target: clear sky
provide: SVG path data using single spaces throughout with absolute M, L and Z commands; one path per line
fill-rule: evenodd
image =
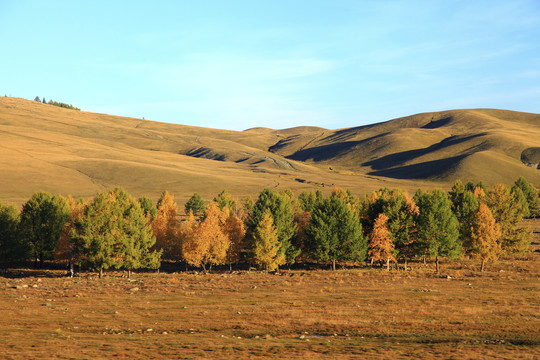
M 320 126 L 333 129 L 367 124 L 422 112 L 464 108 L 488 107 L 540 113 L 540 0 L 446 0 L 404 1 L 317 0 L 83 1 L 48 1 L 0 0 L 0 93 L 30 99 L 37 96 L 73 104 L 83 110 L 183 124 L 237 130 L 258 126 L 281 128 L 303 125 Z

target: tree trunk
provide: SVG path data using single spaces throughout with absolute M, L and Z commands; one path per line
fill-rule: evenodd
M 404 269 L 405 271 L 408 270 L 407 263 L 407 258 L 405 258 L 404 263 Z
M 128 269 L 127 272 L 128 276 L 127 277 L 129 280 L 131 277 L 131 269 Z
M 372 257 L 371 260 L 371 266 L 373 266 L 374 261 Z
M 485 259 L 482 259 L 481 264 L 481 270 L 483 273 L 485 264 Z
M 437 255 L 436 258 L 436 272 L 438 276 L 440 273 L 439 263 L 439 259 Z
M 232 270 L 232 262 L 229 262 L 229 267 L 230 273 L 234 272 Z
M 103 266 L 101 266 L 99 270 L 99 278 L 100 280 L 103 276 Z
M 386 262 L 387 271 L 390 271 L 390 259 L 388 256 Z
M 204 263 L 202 263 L 201 266 L 203 270 L 204 274 L 207 274 L 207 271 Z
M 427 265 L 426 261 L 426 257 L 424 254 L 423 258 L 423 262 L 424 266 Z
M 336 270 L 336 260 L 334 257 L 332 265 L 333 272 L 334 271 Z
M 70 277 L 73 278 L 74 276 L 74 264 L 72 260 L 71 259 L 69 264 L 70 272 Z

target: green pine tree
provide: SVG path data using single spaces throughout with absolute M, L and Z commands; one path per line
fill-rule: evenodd
M 78 251 L 82 256 L 85 265 L 97 269 L 101 278 L 105 269 L 114 268 L 123 268 L 128 270 L 128 276 L 133 269 L 144 268 L 158 268 L 161 252 L 149 251 L 155 242 L 151 227 L 139 204 L 120 187 L 111 192 L 104 192 L 98 193 L 91 203 L 86 208 L 83 215 L 75 224 L 76 230 L 72 237 Z
M 461 240 L 464 247 L 468 249 L 471 239 L 471 225 L 475 217 L 479 207 L 480 201 L 478 197 L 474 195 L 474 190 L 468 190 L 459 180 L 457 180 L 449 193 L 449 197 L 452 204 L 452 210 L 456 217 L 459 223 L 459 231 Z
M 236 208 L 236 202 L 232 197 L 230 193 L 226 190 L 223 190 L 213 201 L 217 202 L 218 206 L 219 206 L 220 210 L 222 210 L 226 207 L 230 208 L 229 209 L 234 211 Z
M 38 192 L 33 195 L 23 206 L 21 213 L 20 230 L 21 235 L 29 242 L 36 267 L 38 262 L 43 265 L 44 260 L 52 258 L 54 250 L 58 242 L 61 232 L 68 221 L 70 217 L 70 210 L 67 201 L 62 197 L 58 195 L 54 195 L 44 192 Z
M 157 208 L 153 201 L 149 198 L 145 196 L 138 198 L 138 201 L 140 205 L 143 210 L 144 215 L 151 221 L 155 221 L 154 220 L 158 212 Z
M 246 220 L 246 226 L 248 233 L 248 237 L 253 243 L 253 236 L 255 229 L 261 220 L 263 214 L 266 210 L 270 211 L 278 236 L 278 240 L 280 244 L 280 248 L 279 253 L 285 257 L 287 263 L 292 264 L 301 251 L 294 246 L 291 241 L 292 237 L 296 234 L 296 227 L 294 223 L 294 215 L 291 201 L 287 196 L 273 191 L 269 189 L 264 189 L 259 195 L 258 199 L 253 205 Z
M 523 177 L 519 177 L 515 182 L 515 186 L 520 188 L 524 195 L 527 200 L 529 213 L 523 215 L 527 217 L 532 216 L 536 216 L 540 215 L 540 199 L 538 191 Z
M 19 229 L 20 217 L 19 213 L 15 207 L 11 205 L 4 205 L 0 203 L 0 265 L 5 265 L 14 263 L 26 259 L 29 252 L 28 244 L 19 236 Z
M 189 214 L 190 210 L 193 214 L 193 215 L 198 216 L 203 214 L 205 210 L 205 206 L 201 196 L 197 193 L 193 193 L 195 194 L 189 199 L 185 205 L 185 214 Z
M 306 245 L 312 257 L 317 260 L 322 261 L 332 261 L 332 267 L 335 271 L 337 261 L 348 260 L 356 260 L 361 261 L 365 259 L 367 250 L 367 242 L 362 233 L 362 227 L 358 218 L 354 213 L 347 205 L 344 200 L 337 197 L 330 197 L 317 205 L 311 214 L 310 223 L 306 231 Z
M 419 213 L 417 217 L 417 221 L 419 244 L 422 249 L 428 254 L 435 257 L 437 274 L 439 272 L 439 257 L 455 258 L 461 256 L 461 243 L 459 240 L 459 224 L 456 217 L 451 210 L 451 204 L 446 193 L 441 190 L 437 189 L 429 193 L 424 193 L 420 191 L 414 196 L 419 208 Z

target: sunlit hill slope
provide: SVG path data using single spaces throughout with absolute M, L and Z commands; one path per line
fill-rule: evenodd
M 524 176 L 536 185 L 540 186 L 540 115 L 500 110 L 460 110 L 420 114 L 368 126 L 337 130 L 330 130 L 314 127 L 299 127 L 282 130 L 255 128 L 244 131 L 229 131 L 171 124 L 70 110 L 23 99 L 2 97 L 0 101 L 0 201 L 20 203 L 39 190 L 85 197 L 94 195 L 96 191 L 122 186 L 135 195 L 146 194 L 155 198 L 165 189 L 184 200 L 196 191 L 209 199 L 224 188 L 241 197 L 257 194 L 264 187 L 295 190 L 316 189 L 328 191 L 335 185 L 361 193 L 384 186 L 408 189 L 446 187 L 457 178 L 464 180 L 511 183 L 519 176 Z

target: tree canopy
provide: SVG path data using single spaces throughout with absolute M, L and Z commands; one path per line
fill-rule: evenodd
M 367 247 L 367 243 L 362 233 L 362 227 L 359 220 L 351 209 L 347 205 L 344 200 L 338 197 L 330 197 L 317 205 L 311 214 L 310 223 L 306 230 L 307 240 L 307 247 L 314 258 L 321 261 L 332 260 L 332 266 L 335 271 L 336 261 L 345 260 L 364 260 L 366 255 Z
M 28 242 L 36 264 L 38 260 L 41 265 L 45 259 L 52 259 L 54 250 L 57 245 L 61 232 L 69 219 L 70 215 L 70 211 L 68 203 L 62 196 L 54 195 L 44 192 L 38 192 L 33 195 L 23 206 L 21 213 L 20 228 L 20 233 Z

